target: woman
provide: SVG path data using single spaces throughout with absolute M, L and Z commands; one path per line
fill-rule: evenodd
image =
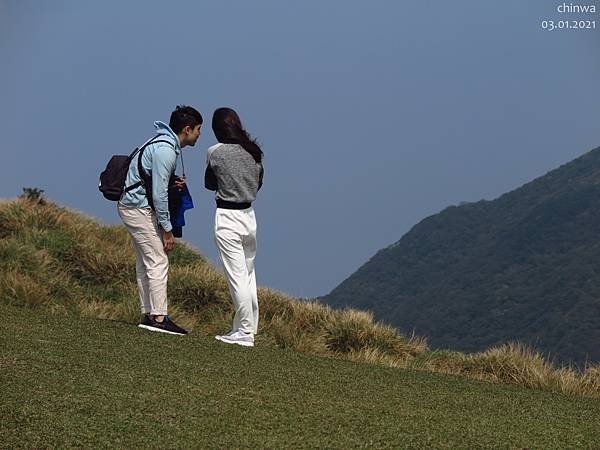
M 244 129 L 237 113 L 231 108 L 219 108 L 213 113 L 212 128 L 219 143 L 208 149 L 205 187 L 216 192 L 215 241 L 220 259 L 224 268 L 235 310 L 233 325 L 231 331 L 215 338 L 223 342 L 250 347 L 254 346 L 254 337 L 258 328 L 258 302 L 254 262 L 256 251 L 256 220 L 252 204 L 261 185 L 264 171 L 262 166 L 263 152 L 259 146 Z

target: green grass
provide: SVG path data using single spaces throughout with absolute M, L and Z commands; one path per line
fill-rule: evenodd
M 479 382 L 462 377 L 317 357 L 261 345 L 261 335 L 254 349 L 230 347 L 198 332 L 182 337 L 154 334 L 123 322 L 46 315 L 37 310 L 0 304 L 3 319 L 0 329 L 0 384 L 3 390 L 0 405 L 0 448 L 74 447 L 184 448 L 314 448 L 381 447 L 404 448 L 600 448 L 600 399 L 571 396 L 518 387 Z

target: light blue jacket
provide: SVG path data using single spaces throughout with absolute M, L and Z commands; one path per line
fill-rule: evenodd
M 151 144 L 144 150 L 141 163 L 147 174 L 152 176 L 152 196 L 157 220 L 160 226 L 167 232 L 172 231 L 168 206 L 168 184 L 170 177 L 175 171 L 177 163 L 177 158 L 181 152 L 179 140 L 177 136 L 168 125 L 157 120 L 154 124 L 158 136 L 156 140 L 170 141 L 173 145 L 163 143 Z M 140 186 L 123 194 L 120 200 L 121 204 L 127 207 L 142 208 L 149 208 L 149 204 L 145 194 L 145 186 Z M 138 171 L 139 152 L 131 162 L 124 187 L 130 186 L 141 180 Z

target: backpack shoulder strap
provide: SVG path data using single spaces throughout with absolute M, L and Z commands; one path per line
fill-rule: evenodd
M 140 177 L 139 185 L 145 185 L 147 180 L 149 176 L 145 170 L 142 165 L 142 158 L 144 151 L 149 144 L 162 143 L 166 143 L 172 146 L 174 145 L 166 140 L 154 140 L 157 136 L 147 143 L 140 149 L 137 162 L 138 169 L 138 173 Z
M 138 166 L 138 172 L 141 180 L 129 186 L 124 188 L 124 192 L 128 192 L 136 188 L 145 184 L 144 179 L 148 177 L 145 170 L 143 168 L 141 163 L 141 159 L 144 151 L 149 145 L 156 143 L 165 143 L 173 146 L 173 144 L 166 140 L 155 140 L 161 135 L 156 135 L 144 144 L 141 148 L 137 148 L 133 151 L 129 157 L 130 162 L 139 152 L 137 164 Z

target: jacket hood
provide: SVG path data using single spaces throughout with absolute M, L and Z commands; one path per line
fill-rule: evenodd
M 174 143 L 176 153 L 179 154 L 181 150 L 179 139 L 172 129 L 165 123 L 161 121 L 154 121 L 154 125 L 156 132 L 160 137 L 160 138 L 168 140 Z

